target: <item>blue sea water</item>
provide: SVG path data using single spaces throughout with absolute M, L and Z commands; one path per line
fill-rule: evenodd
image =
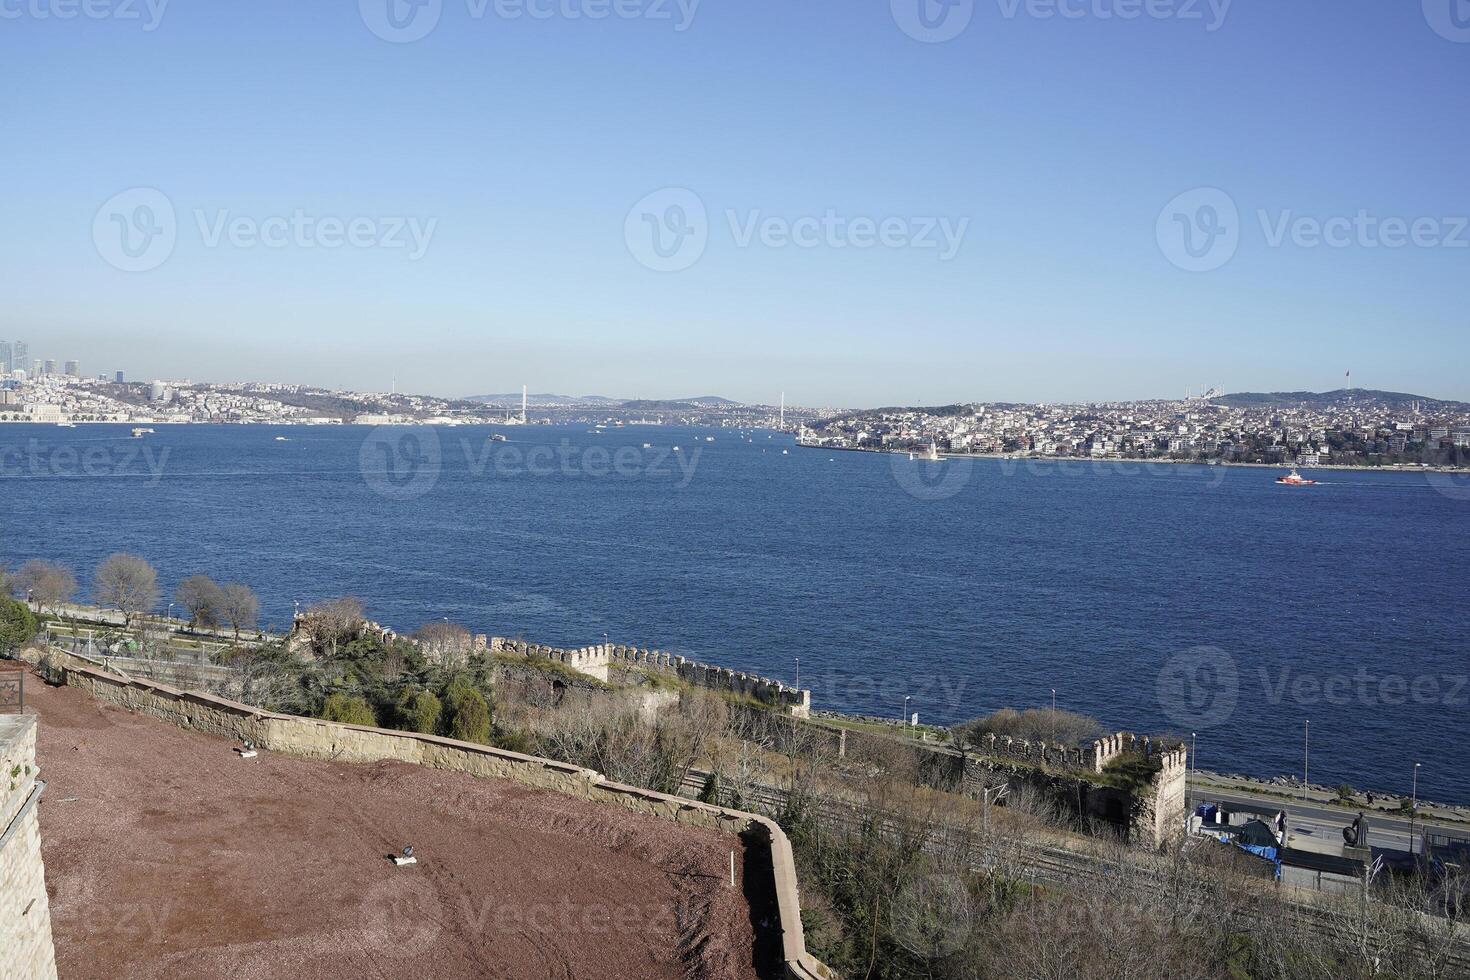
M 404 631 L 444 616 L 479 631 L 571 646 L 613 639 L 784 679 L 813 689 L 815 706 L 899 717 L 905 703 L 925 721 L 953 722 L 1008 706 L 1058 706 L 1093 715 L 1118 728 L 1196 736 L 1200 767 L 1264 776 L 1301 772 L 1304 722 L 1310 721 L 1311 780 L 1406 792 L 1417 760 L 1422 798 L 1470 802 L 1467 635 L 1470 620 L 1470 484 L 1450 477 L 1320 470 L 1316 488 L 1279 488 L 1270 469 L 981 460 L 926 463 L 895 456 L 802 449 L 782 434 L 631 426 L 595 434 L 585 426 L 376 430 L 365 427 L 168 426 L 134 441 L 125 426 L 0 425 L 0 562 L 46 557 L 72 564 L 86 591 L 93 566 L 112 551 L 139 552 L 160 567 L 167 589 L 194 571 L 252 584 L 262 597 L 264 621 L 286 625 L 294 603 L 355 594 L 379 620 Z

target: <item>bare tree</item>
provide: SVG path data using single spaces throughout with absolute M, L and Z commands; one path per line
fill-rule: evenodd
M 239 639 L 241 629 L 255 626 L 259 612 L 259 603 L 254 591 L 244 584 L 231 582 L 221 587 L 221 612 L 224 618 L 233 628 L 235 640 Z
M 441 620 L 428 623 L 418 629 L 413 636 L 426 656 L 448 667 L 462 666 L 473 649 L 473 637 L 469 629 L 461 625 Z
M 60 613 L 60 605 L 73 597 L 77 590 L 77 582 L 70 570 L 58 564 L 34 558 L 22 565 L 13 578 L 15 588 L 20 594 L 29 596 L 36 604 L 38 611 L 43 611 L 49 606 L 53 612 Z
M 353 638 L 360 633 L 365 621 L 365 613 L 360 601 L 350 596 L 326 601 L 310 607 L 302 615 L 298 627 L 317 652 L 335 657 L 340 644 Z
M 206 575 L 196 574 L 184 579 L 176 589 L 175 600 L 190 614 L 190 627 L 199 626 L 213 628 L 218 626 L 223 615 L 224 597 L 222 588 Z
M 124 614 L 125 626 L 130 627 L 134 616 L 156 606 L 161 597 L 155 569 L 143 558 L 133 555 L 118 553 L 108 557 L 99 565 L 95 574 L 96 600 L 103 605 L 117 608 Z

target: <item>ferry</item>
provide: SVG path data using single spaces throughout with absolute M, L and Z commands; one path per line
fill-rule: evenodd
M 76 424 L 69 420 L 64 420 L 57 423 L 57 427 L 70 428 L 76 428 Z
M 1302 478 L 1294 467 L 1289 474 L 1284 476 L 1278 477 L 1275 482 L 1282 485 L 1297 486 L 1308 486 L 1315 485 L 1318 481 Z

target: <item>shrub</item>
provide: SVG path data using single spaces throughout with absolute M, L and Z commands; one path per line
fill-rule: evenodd
M 28 641 L 36 634 L 38 627 L 36 618 L 24 603 L 0 595 L 0 654 L 8 654 Z
M 1059 742 L 1069 744 L 1088 741 L 1101 733 L 1101 724 L 1095 719 L 1063 710 L 1033 709 L 1018 712 L 1013 709 L 1006 708 L 959 726 L 973 744 L 978 744 L 982 736 L 989 734 L 1023 739 L 1029 741 Z
M 439 698 L 430 691 L 424 690 L 413 692 L 406 690 L 400 700 L 398 707 L 400 725 L 403 729 L 423 734 L 433 734 L 438 733 L 442 710 L 442 704 Z
M 377 720 L 371 705 L 363 697 L 336 691 L 327 697 L 320 716 L 326 720 L 346 724 L 373 727 L 377 725 Z
M 492 744 L 501 749 L 527 755 L 537 755 L 541 754 L 535 738 L 528 732 L 522 729 L 513 729 L 503 730 L 497 729 Z
M 449 733 L 452 738 L 464 741 L 488 744 L 490 740 L 491 715 L 488 703 L 479 692 L 465 685 L 452 685 L 448 696 L 451 715 Z

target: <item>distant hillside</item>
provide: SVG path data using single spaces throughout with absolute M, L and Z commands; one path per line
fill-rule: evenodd
M 696 398 L 665 400 L 633 400 L 621 402 L 620 408 L 645 411 L 660 410 L 674 410 L 696 408 L 725 407 L 739 407 L 742 403 L 717 396 L 701 396 Z
M 573 396 L 550 393 L 532 393 L 527 396 L 528 404 L 534 407 L 587 406 L 613 406 L 618 404 L 620 400 L 601 396 Z M 511 407 L 518 407 L 521 403 L 522 395 L 519 391 L 511 393 L 468 396 L 465 401 L 482 404 Z
M 1414 394 L 1366 389 L 1340 389 L 1321 393 L 1305 391 L 1260 393 L 1247 392 L 1222 395 L 1209 399 L 1214 403 L 1232 407 L 1253 408 L 1276 406 L 1305 406 L 1323 408 L 1348 404 L 1370 404 L 1403 411 L 1418 403 L 1426 410 L 1460 412 L 1470 408 L 1466 403 L 1442 400 Z

